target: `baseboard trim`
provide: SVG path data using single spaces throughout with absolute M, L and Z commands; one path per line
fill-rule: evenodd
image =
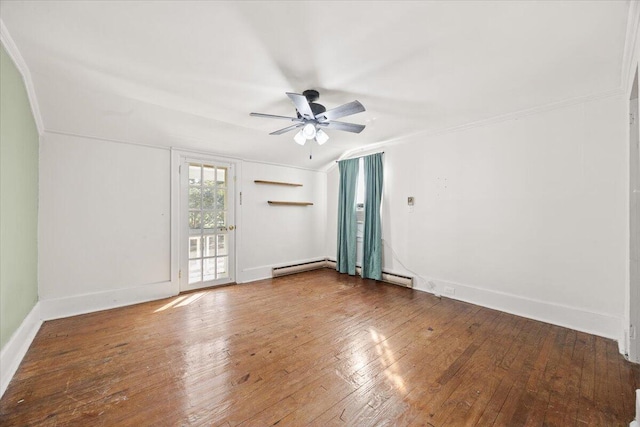
M 2 397 L 34 339 L 42 324 L 41 313 L 41 306 L 38 301 L 0 352 L 0 397 Z
M 177 295 L 175 288 L 171 281 L 152 283 L 131 288 L 127 288 L 55 299 L 45 299 L 40 301 L 41 307 L 41 315 L 43 320 L 51 320 L 116 308 L 141 303 L 165 298 Z
M 620 347 L 623 319 L 606 313 L 600 313 L 566 305 L 548 302 L 496 291 L 489 290 L 463 284 L 439 280 L 429 280 L 430 289 L 421 281 L 413 288 L 423 291 L 501 311 L 512 314 L 599 336 L 616 340 Z M 444 292 L 446 286 L 454 289 L 455 294 L 451 295 Z
M 636 389 L 636 413 L 635 420 L 629 425 L 633 426 L 640 427 L 640 389 Z

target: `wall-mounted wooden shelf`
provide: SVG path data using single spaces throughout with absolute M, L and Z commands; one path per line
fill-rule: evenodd
M 271 205 L 279 205 L 298 206 L 306 206 L 313 205 L 313 203 L 311 202 L 300 202 L 280 201 L 269 201 L 267 202 Z
M 295 186 L 293 187 L 303 186 L 303 184 L 294 183 L 280 182 L 275 181 L 259 180 L 254 180 L 254 183 L 261 184 L 277 185 L 288 186 Z

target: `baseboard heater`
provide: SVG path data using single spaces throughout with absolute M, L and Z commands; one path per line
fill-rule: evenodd
M 336 260 L 324 259 L 326 260 L 322 260 L 272 268 L 272 277 L 275 277 L 323 268 L 336 269 Z M 383 271 L 382 274 L 382 281 L 404 287 L 413 288 L 413 278 L 411 277 Z M 361 273 L 361 267 L 357 266 L 356 271 L 357 275 Z
M 276 277 L 308 271 L 314 270 L 326 267 L 326 259 L 324 260 L 320 260 L 302 263 L 285 266 L 273 267 L 272 270 L 272 277 Z

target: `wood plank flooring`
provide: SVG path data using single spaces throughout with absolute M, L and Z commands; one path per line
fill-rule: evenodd
M 634 390 L 640 387 L 640 368 L 624 360 L 611 340 L 408 289 L 342 275 L 326 269 L 281 278 L 190 293 L 173 298 L 44 323 L 0 403 L 0 426 L 78 425 L 83 426 L 180 426 L 184 425 L 251 426 L 372 426 L 377 425 L 470 426 L 627 426 L 635 415 Z

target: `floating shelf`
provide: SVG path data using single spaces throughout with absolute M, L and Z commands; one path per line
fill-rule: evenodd
M 299 206 L 306 206 L 313 205 L 313 203 L 311 202 L 300 202 L 280 201 L 269 201 L 267 202 L 271 205 L 280 205 Z
M 296 183 L 278 182 L 276 181 L 258 180 L 254 180 L 254 183 L 261 184 L 277 185 L 290 186 L 294 186 L 296 187 L 304 185 Z

